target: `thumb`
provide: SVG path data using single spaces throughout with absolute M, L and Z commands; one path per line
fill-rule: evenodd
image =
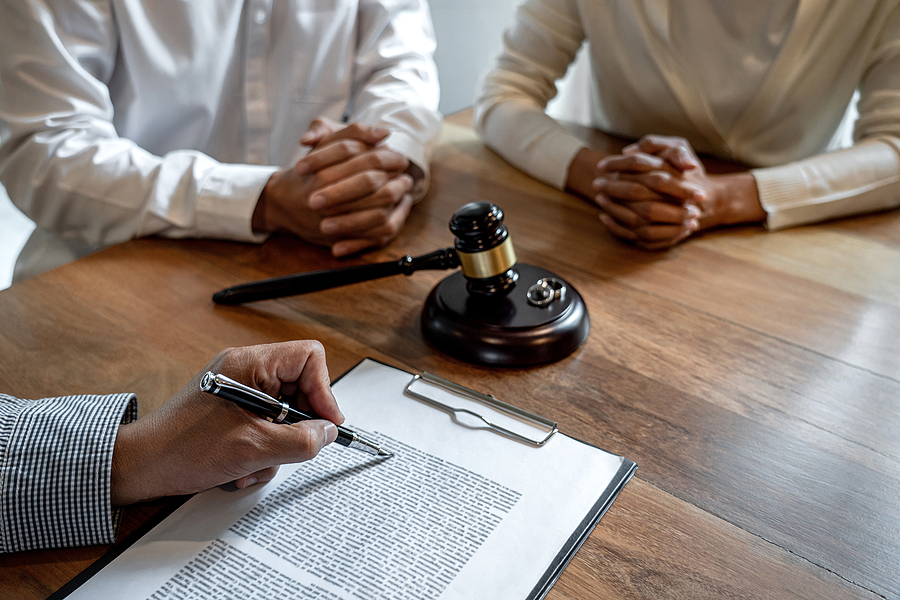
M 282 454 L 280 462 L 287 463 L 303 462 L 313 458 L 327 445 L 333 442 L 337 437 L 338 433 L 337 426 L 332 422 L 320 419 L 292 424 L 288 427 L 281 427 L 286 432 L 282 440 Z
M 682 146 L 676 146 L 663 151 L 658 155 L 675 168 L 682 172 L 688 170 L 700 167 L 700 162 L 688 149 Z
M 308 130 L 300 139 L 301 145 L 314 146 L 320 142 L 324 138 L 334 132 L 333 128 L 321 118 L 317 118 L 312 121 Z

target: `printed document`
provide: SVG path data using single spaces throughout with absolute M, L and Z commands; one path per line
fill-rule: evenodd
M 561 551 L 597 523 L 587 518 L 610 487 L 616 484 L 624 459 L 558 433 L 540 448 L 517 442 L 473 423 L 462 422 L 402 392 L 413 376 L 367 358 L 336 383 L 333 390 L 349 425 L 396 455 L 383 459 L 333 443 L 307 463 L 283 466 L 272 482 L 238 491 L 212 490 L 196 495 L 69 596 L 78 599 L 117 598 L 160 600 L 240 599 L 401 600 L 526 599 L 559 559 Z M 434 388 L 422 391 L 452 406 L 463 402 L 456 395 Z

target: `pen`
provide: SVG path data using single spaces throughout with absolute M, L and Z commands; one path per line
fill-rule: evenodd
M 203 376 L 200 385 L 200 390 L 228 400 L 275 423 L 284 423 L 289 424 L 307 420 L 322 419 L 318 415 L 298 410 L 264 393 L 219 374 L 208 372 Z M 349 428 L 337 425 L 338 433 L 336 442 L 341 445 L 361 450 L 377 456 L 393 456 L 394 453 L 386 451 L 376 444 L 360 436 Z

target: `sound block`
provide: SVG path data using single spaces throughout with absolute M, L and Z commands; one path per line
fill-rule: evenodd
M 569 355 L 583 343 L 590 329 L 590 321 L 584 301 L 575 289 L 552 273 L 535 266 L 519 263 L 515 267 L 519 274 L 516 286 L 505 296 L 481 296 L 467 292 L 465 276 L 457 272 L 438 283 L 427 298 L 421 317 L 422 330 L 426 339 L 443 352 L 468 362 L 496 366 L 527 366 L 557 361 Z M 550 280 L 550 285 L 536 285 L 539 280 Z

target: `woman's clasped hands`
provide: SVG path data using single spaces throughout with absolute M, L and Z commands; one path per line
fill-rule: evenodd
M 766 214 L 759 202 L 755 181 L 750 173 L 740 173 L 710 176 L 688 142 L 682 138 L 654 135 L 648 135 L 623 149 L 622 154 L 609 156 L 599 161 L 593 185 L 595 202 L 604 210 L 599 219 L 613 235 L 642 248 L 652 250 L 669 248 L 697 232 L 714 227 L 738 223 L 757 222 L 765 219 Z

